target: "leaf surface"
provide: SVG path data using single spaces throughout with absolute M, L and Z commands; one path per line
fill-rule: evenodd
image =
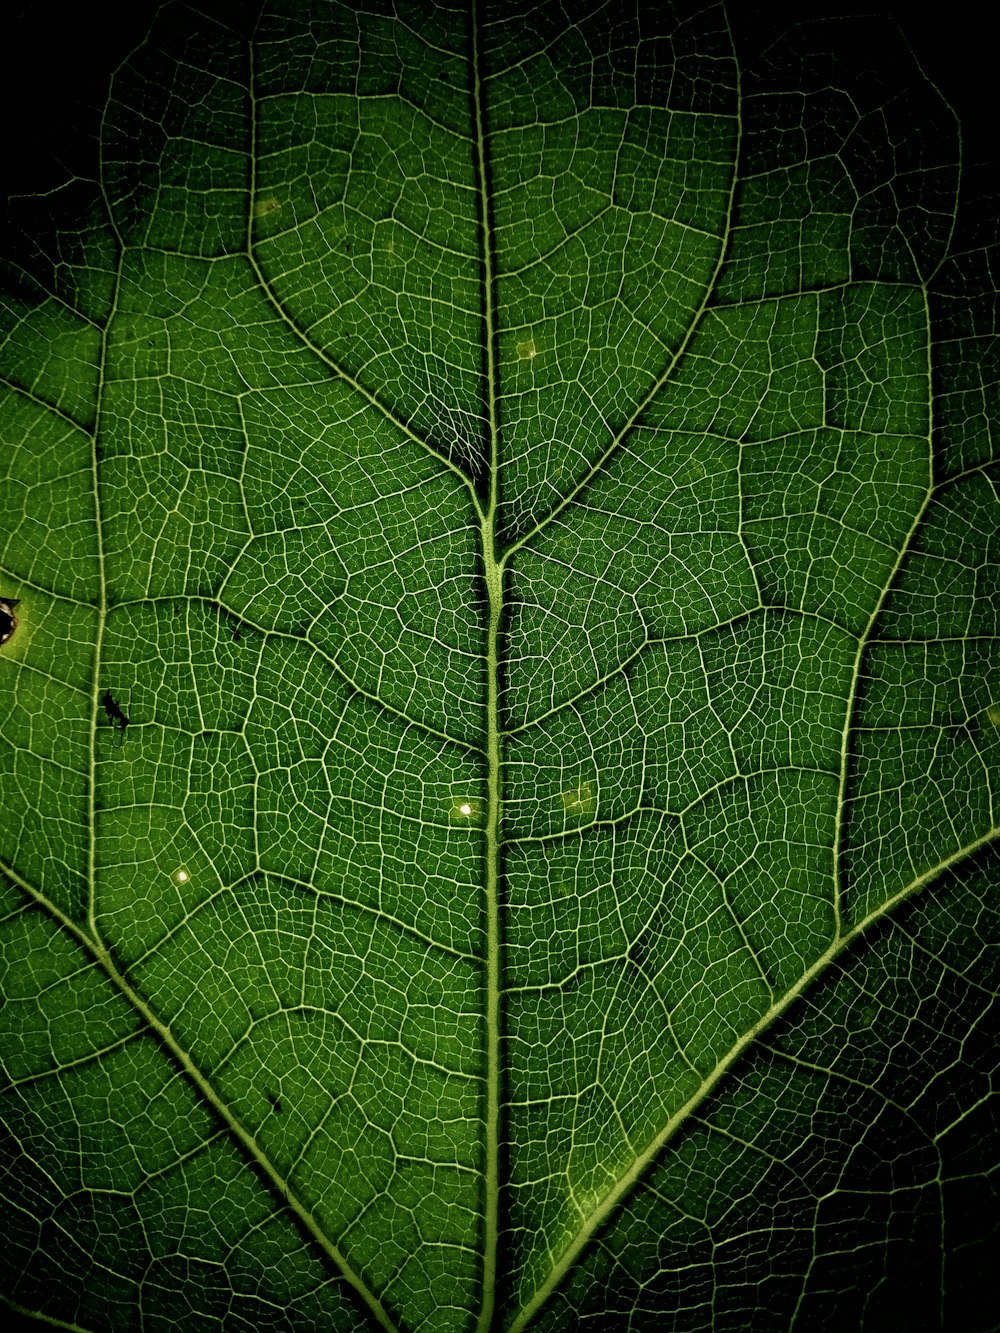
M 973 1314 L 995 1212 L 995 951 L 1000 720 L 995 285 L 981 238 L 963 230 L 956 121 L 893 34 L 859 56 L 857 27 L 828 23 L 746 61 L 721 9 L 683 2 L 650 17 L 598 5 L 572 22 L 555 6 L 369 8 L 270 3 L 251 33 L 171 5 L 114 79 L 102 122 L 100 175 L 40 202 L 46 222 L 8 268 L 0 347 L 7 529 L 0 544 L 0 593 L 17 625 L 0 649 L 5 1187 L 5 1296 L 15 1309 L 76 1328 L 435 1329 L 989 1327 Z

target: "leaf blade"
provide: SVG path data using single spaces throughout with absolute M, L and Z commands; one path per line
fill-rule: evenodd
M 879 924 L 996 839 L 991 517 L 997 500 L 977 369 L 995 293 L 953 243 L 955 171 L 917 127 L 929 101 L 838 89 L 827 40 L 743 71 L 738 162 L 734 65 L 721 12 L 681 6 L 657 33 L 603 10 L 574 25 L 546 8 L 427 24 L 325 9 L 309 32 L 289 5 L 245 41 L 208 18 L 196 42 L 175 14 L 122 73 L 105 123 L 107 224 L 6 318 L 3 352 L 21 486 L 51 485 L 52 550 L 26 524 L 3 550 L 27 610 L 3 662 L 20 708 L 5 735 L 4 795 L 24 821 L 6 868 L 14 1000 L 4 1047 L 15 1131 L 73 1181 L 68 1193 L 18 1158 L 46 1225 L 72 1249 L 70 1301 L 92 1312 L 86 1265 L 96 1260 L 114 1317 L 153 1290 L 198 1306 L 198 1320 L 354 1327 L 361 1302 L 383 1326 L 479 1326 L 730 1317 L 738 1291 L 720 1260 L 715 1294 L 686 1305 L 680 1257 L 657 1251 L 672 1208 L 697 1216 L 696 1140 L 752 1213 L 741 1156 L 767 1158 L 759 1101 L 738 1091 L 768 1061 L 844 1081 L 825 1035 L 820 974 L 852 976 L 876 958 Z M 824 1207 L 819 1185 L 797 1196 L 797 1258 L 773 1285 L 789 1325 L 816 1308 L 803 1206 Z M 822 1056 L 785 1048 L 794 1003 Z M 48 1309 L 48 1253 L 17 1290 Z M 845 1221 L 814 1270 L 842 1275 Z M 101 715 L 105 690 L 129 713 L 127 737 Z M 781 1106 L 791 1156 L 800 1090 Z M 688 1204 L 663 1201 L 688 1171 Z M 894 1243 L 888 1223 L 865 1251 Z M 29 1251 L 32 1207 L 18 1209 Z

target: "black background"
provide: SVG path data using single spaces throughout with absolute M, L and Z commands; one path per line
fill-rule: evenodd
M 0 22 L 0 67 L 3 73 L 3 193 L 8 195 L 49 190 L 73 175 L 95 176 L 100 118 L 111 73 L 143 38 L 159 5 L 153 0 L 135 0 L 129 5 L 78 2 L 74 3 L 14 5 Z M 993 140 L 998 122 L 996 60 L 1000 47 L 995 34 L 996 7 L 969 0 L 948 0 L 942 5 L 866 4 L 861 0 L 821 0 L 817 4 L 784 0 L 762 3 L 735 0 L 728 8 L 739 48 L 750 57 L 773 41 L 786 26 L 810 18 L 850 14 L 892 18 L 899 24 L 928 76 L 938 85 L 962 119 L 968 162 L 996 161 L 1000 156 Z M 207 0 L 205 7 L 212 14 L 227 13 L 243 27 L 252 22 L 255 0 Z

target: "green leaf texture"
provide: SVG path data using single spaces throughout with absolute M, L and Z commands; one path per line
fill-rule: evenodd
M 17 625 L 0 650 L 4 1296 L 15 1311 L 84 1330 L 778 1330 L 996 1327 L 980 1297 L 996 1232 L 996 966 L 1000 751 L 996 295 L 985 238 L 964 226 L 956 119 L 894 34 L 832 22 L 750 59 L 738 56 L 724 10 L 703 5 L 457 6 L 276 2 L 247 30 L 171 5 L 114 78 L 102 119 L 99 173 L 33 203 L 7 272 L 0 344 L 4 469 L 0 593 Z

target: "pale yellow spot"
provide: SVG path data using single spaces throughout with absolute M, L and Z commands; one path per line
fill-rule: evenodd
M 174 876 L 175 881 L 179 884 L 185 884 L 189 881 L 190 877 L 188 870 L 183 867 L 176 869 Z
M 274 196 L 268 196 L 257 199 L 253 206 L 253 213 L 255 218 L 261 218 L 272 214 L 280 209 L 282 205 L 281 200 Z
M 533 359 L 537 354 L 536 344 L 534 338 L 530 338 L 517 343 L 517 354 L 519 359 L 526 360 Z
M 398 231 L 393 223 L 384 223 L 378 227 L 373 242 L 372 255 L 373 261 L 379 264 L 394 267 L 402 264 L 405 258 L 403 243 L 398 238 Z
M 1000 703 L 992 703 L 987 710 L 987 715 L 991 723 L 996 727 L 1000 728 Z
M 585 781 L 576 786 L 561 792 L 561 799 L 564 807 L 570 814 L 579 815 L 590 813 L 596 805 L 596 798 L 590 781 Z

